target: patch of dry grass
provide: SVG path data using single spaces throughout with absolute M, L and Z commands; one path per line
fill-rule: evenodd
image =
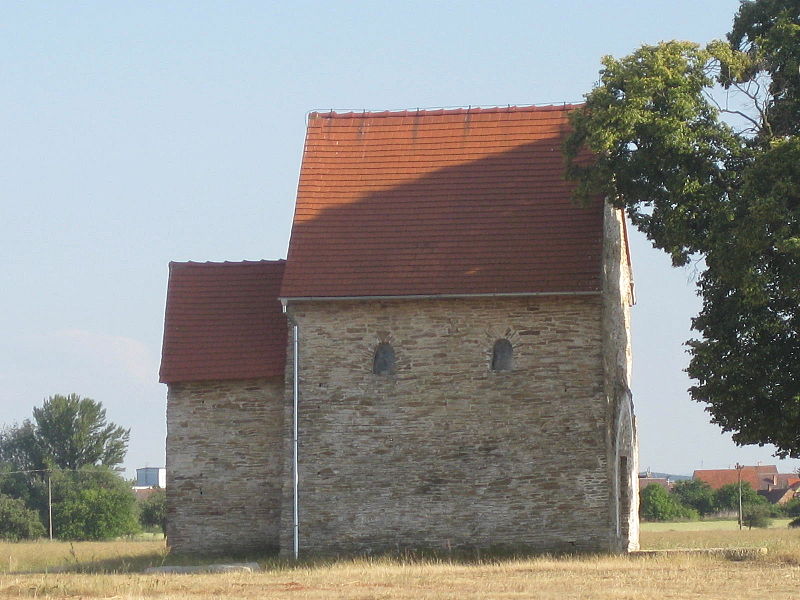
M 643 532 L 643 544 L 646 548 L 767 546 L 771 552 L 762 559 L 738 562 L 702 555 L 682 555 L 642 557 L 612 556 L 545 557 L 482 561 L 471 564 L 459 561 L 385 558 L 297 563 L 261 558 L 268 570 L 259 573 L 168 575 L 146 575 L 136 572 L 148 564 L 160 564 L 165 557 L 161 542 L 116 542 L 108 544 L 28 543 L 0 545 L 2 555 L 18 561 L 18 570 L 32 570 L 36 565 L 63 566 L 100 572 L 94 573 L 9 573 L 8 564 L 0 578 L 0 597 L 77 598 L 160 598 L 189 599 L 214 598 L 374 599 L 464 599 L 575 598 L 644 600 L 653 598 L 752 599 L 796 597 L 800 576 L 800 532 L 787 530 L 755 530 L 751 531 Z M 175 564 L 174 557 L 166 556 L 166 564 Z
M 642 531 L 646 532 L 667 531 L 701 531 L 724 530 L 739 530 L 738 522 L 735 520 L 720 520 L 713 519 L 709 520 L 703 520 L 679 522 L 643 522 L 640 526 Z M 786 529 L 789 522 L 793 519 L 785 518 L 773 519 L 770 528 L 777 529 Z
M 141 570 L 147 567 L 162 564 L 167 554 L 164 541 L 64 542 L 60 541 L 38 540 L 40 541 L 14 543 L 0 542 L 0 573 L 27 572 L 40 572 L 57 570 L 110 571 L 124 572 Z

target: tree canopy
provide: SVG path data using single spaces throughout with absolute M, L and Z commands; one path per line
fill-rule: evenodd
M 697 519 L 698 513 L 692 508 L 682 505 L 679 500 L 660 485 L 655 483 L 651 483 L 640 492 L 640 501 L 639 514 L 641 518 L 650 521 L 664 521 L 688 519 Z
M 722 486 L 717 490 L 715 495 L 716 505 L 719 510 L 737 511 L 739 504 L 739 492 L 740 488 L 738 483 L 731 483 Z M 766 504 L 768 502 L 765 497 L 758 494 L 748 482 L 742 482 L 741 487 L 742 505 Z
M 16 469 L 47 469 L 55 467 L 66 469 L 78 469 L 87 465 L 101 465 L 113 467 L 121 463 L 126 454 L 130 431 L 107 421 L 105 410 L 100 402 L 73 394 L 67 396 L 55 395 L 44 401 L 43 406 L 33 409 L 33 421 L 27 419 L 20 425 L 7 428 L 0 434 L 0 461 L 13 465 Z
M 715 491 L 709 484 L 701 480 L 695 479 L 675 482 L 671 492 L 680 503 L 694 509 L 702 516 L 709 514 L 715 511 L 716 507 L 715 496 Z
M 693 399 L 706 405 L 713 422 L 732 433 L 737 444 L 775 444 L 778 456 L 800 457 L 800 160 L 800 4 L 796 0 L 744 0 L 726 39 L 705 45 L 675 41 L 642 47 L 623 59 L 604 58 L 599 85 L 586 96 L 586 103 L 572 114 L 573 132 L 565 144 L 568 177 L 576 181 L 575 197 L 583 201 L 600 194 L 628 213 L 632 222 L 679 267 L 702 259 L 704 267 L 696 282 L 703 306 L 691 326 L 700 336 L 687 342 L 691 356 L 688 373 L 697 383 L 689 390 Z

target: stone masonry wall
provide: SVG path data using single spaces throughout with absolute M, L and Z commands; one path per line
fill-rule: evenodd
M 603 376 L 602 297 L 598 295 L 378 301 L 309 301 L 290 304 L 290 311 L 300 327 L 300 553 L 374 552 L 407 548 L 506 547 L 553 551 L 599 551 L 612 549 L 612 525 L 609 510 L 608 415 Z M 287 443 L 281 535 L 282 553 L 292 549 L 291 410 L 291 360 L 288 366 L 284 438 Z M 398 360 L 393 375 L 372 374 L 374 348 L 383 341 L 392 344 Z M 501 337 L 513 343 L 513 371 L 495 372 L 490 370 L 492 346 Z
M 168 394 L 167 423 L 167 531 L 168 543 L 174 552 L 214 554 L 278 549 L 283 458 L 283 406 L 284 384 L 281 378 L 170 384 Z
M 637 550 L 639 546 L 638 507 L 638 449 L 630 388 L 631 376 L 631 319 L 630 308 L 634 301 L 632 289 L 632 275 L 628 261 L 623 218 L 623 214 L 606 203 L 604 217 L 604 251 L 603 336 L 604 388 L 608 403 L 608 449 L 609 479 L 615 484 L 609 488 L 609 508 L 614 529 L 614 544 L 619 551 Z

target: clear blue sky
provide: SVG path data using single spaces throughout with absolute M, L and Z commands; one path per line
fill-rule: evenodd
M 147 2 L 4 2 L 0 16 L 0 132 L 0 246 L 4 260 L 0 269 L 0 424 L 23 420 L 50 394 L 74 392 L 104 402 L 110 419 L 133 430 L 126 468 L 164 465 L 166 387 L 157 383 L 168 261 L 275 259 L 285 257 L 307 114 L 312 109 L 398 109 L 424 107 L 578 102 L 597 79 L 602 54 L 622 56 L 641 44 L 676 38 L 704 42 L 725 34 L 738 4 L 737 0 L 446 2 L 280 2 L 223 0 Z M 668 260 L 635 235 L 633 251 L 639 305 L 634 308 L 634 394 L 639 424 L 642 468 L 688 474 L 695 468 L 773 461 L 769 448 L 738 448 L 709 423 L 701 406 L 688 401 L 683 342 L 689 338 L 690 317 L 698 310 L 689 270 L 671 270 Z M 780 468 L 795 469 L 798 461 L 788 461 Z

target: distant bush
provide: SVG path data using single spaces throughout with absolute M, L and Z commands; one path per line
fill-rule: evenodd
M 22 499 L 14 498 L 0 494 L 0 539 L 15 541 L 23 539 L 31 539 L 44 536 L 45 530 L 36 511 L 28 509 Z
M 678 502 L 684 506 L 695 509 L 700 515 L 704 516 L 715 511 L 715 494 L 713 488 L 707 483 L 701 480 L 691 479 L 693 480 L 680 481 L 675 484 L 671 492 Z
M 75 472 L 53 472 L 53 510 L 54 534 L 60 539 L 85 540 L 106 540 L 125 535 L 136 534 L 139 530 L 136 501 L 129 484 L 116 473 L 105 467 L 85 467 Z
M 152 528 L 157 527 L 161 529 L 162 533 L 166 534 L 166 494 L 164 489 L 157 489 L 147 498 L 139 502 L 139 516 L 140 524 L 145 528 Z
M 794 519 L 788 524 L 788 527 L 793 528 L 800 528 L 800 517 L 798 517 Z
M 782 506 L 782 509 L 785 515 L 789 517 L 800 517 L 800 498 L 794 498 Z
M 641 518 L 651 521 L 692 520 L 699 518 L 699 514 L 695 509 L 684 506 L 673 496 L 668 493 L 660 484 L 650 484 L 640 492 L 640 508 L 639 513 Z
M 718 489 L 715 494 L 715 504 L 719 510 L 738 511 L 739 503 L 739 483 L 731 483 L 723 486 Z M 753 489 L 749 483 L 743 481 L 741 484 L 741 489 L 742 505 L 748 505 L 767 504 L 768 502 L 765 497 L 760 495 Z
M 752 530 L 753 527 L 760 528 L 767 528 L 771 525 L 770 506 L 764 503 L 760 503 L 756 504 L 747 504 L 743 505 L 742 516 L 742 523 Z

